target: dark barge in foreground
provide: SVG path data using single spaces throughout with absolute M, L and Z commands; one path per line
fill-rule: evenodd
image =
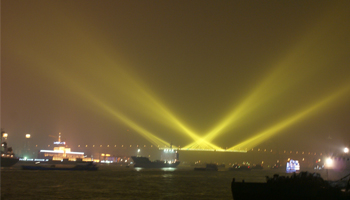
M 264 183 L 240 182 L 235 182 L 234 178 L 231 184 L 231 189 L 234 200 L 249 200 L 258 199 L 281 200 L 279 199 L 288 200 L 341 200 L 350 199 L 349 190 L 349 180 L 346 187 L 333 186 L 332 182 L 324 181 L 319 174 L 313 173 L 304 172 L 300 172 L 299 174 L 294 173 L 291 177 L 278 176 L 276 173 L 273 178 L 266 177 L 268 182 Z

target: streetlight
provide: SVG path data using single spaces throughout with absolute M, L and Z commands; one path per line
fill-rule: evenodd
M 29 139 L 30 141 L 31 135 L 30 134 L 26 134 L 25 137 L 26 137 L 25 144 L 25 149 L 24 154 L 27 156 L 31 155 L 30 154 Z
M 343 153 L 348 153 L 349 152 L 349 148 L 345 147 L 343 151 L 345 152 Z
M 326 160 L 326 164 L 325 162 L 326 166 L 325 165 L 326 169 L 333 167 L 333 160 L 331 158 L 327 158 Z
M 8 135 L 7 133 L 3 133 L 2 137 L 4 138 L 4 142 L 5 140 L 6 142 Z

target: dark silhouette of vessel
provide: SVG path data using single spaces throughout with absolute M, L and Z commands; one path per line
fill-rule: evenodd
M 16 164 L 19 160 L 18 158 L 14 157 L 9 157 L 1 156 L 1 164 L 0 162 L 1 167 L 10 167 Z
M 181 162 L 176 160 L 174 161 L 162 161 L 158 160 L 154 161 L 150 161 L 149 158 L 145 157 L 143 157 L 131 156 L 134 162 L 134 167 L 149 168 L 176 168 L 180 163 Z
M 250 171 L 251 169 L 251 167 L 247 165 L 234 165 L 236 164 L 232 165 L 233 166 L 229 168 L 229 171 Z
M 313 173 L 304 172 L 300 172 L 299 174 L 294 173 L 291 177 L 280 176 L 276 174 L 271 178 L 266 177 L 267 183 L 247 182 L 235 182 L 234 178 L 231 184 L 231 190 L 234 200 L 266 199 L 273 200 L 278 200 L 282 199 L 287 200 L 296 200 L 294 199 L 303 200 L 341 200 L 350 199 L 350 196 L 348 191 L 349 187 L 349 183 L 348 181 L 346 189 L 338 186 L 334 186 L 331 182 L 324 181 L 319 174 Z
M 193 169 L 196 171 L 218 171 L 218 165 L 216 164 L 206 164 L 206 167 L 197 167 Z
M 70 171 L 94 171 L 98 170 L 98 167 L 92 161 L 90 162 L 78 162 L 73 164 L 57 162 L 58 161 L 53 161 L 55 162 L 43 163 L 45 164 L 26 165 L 22 165 L 22 169 L 25 170 L 51 170 Z
M 1 143 L 1 161 L 0 163 L 1 167 L 10 167 L 16 164 L 19 160 L 15 155 L 13 152 L 12 147 L 8 147 L 6 141 L 2 142 Z M 1 140 L 4 136 L 4 134 L 7 134 L 3 131 L 1 131 Z

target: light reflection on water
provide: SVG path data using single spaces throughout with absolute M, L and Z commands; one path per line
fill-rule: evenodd
M 133 168 L 137 171 L 140 171 L 144 168 L 138 167 Z
M 174 171 L 178 168 L 172 168 L 168 167 L 170 168 L 161 168 L 162 171 Z
M 169 168 L 171 167 L 166 168 L 152 169 L 139 167 L 135 167 L 134 170 L 138 172 L 141 171 L 154 170 L 169 171 L 174 171 L 177 169 L 175 168 Z

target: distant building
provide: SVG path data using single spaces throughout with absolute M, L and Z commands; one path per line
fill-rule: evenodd
M 61 133 L 59 133 L 58 141 L 54 142 L 54 145 L 56 145 L 53 150 L 40 150 L 39 153 L 38 158 L 46 159 L 59 160 L 67 159 L 70 161 L 76 161 L 77 159 L 86 160 L 91 160 L 91 158 L 85 159 L 84 158 L 84 152 L 72 152 L 71 149 L 66 147 L 66 142 L 62 141 L 61 140 Z
M 52 150 L 40 150 L 38 158 L 42 158 L 56 160 L 60 160 L 67 159 L 71 161 L 75 161 L 78 159 L 84 159 L 84 152 L 72 152 L 70 148 L 66 148 L 65 146 L 62 146 L 58 147 L 54 147 L 54 149 Z

